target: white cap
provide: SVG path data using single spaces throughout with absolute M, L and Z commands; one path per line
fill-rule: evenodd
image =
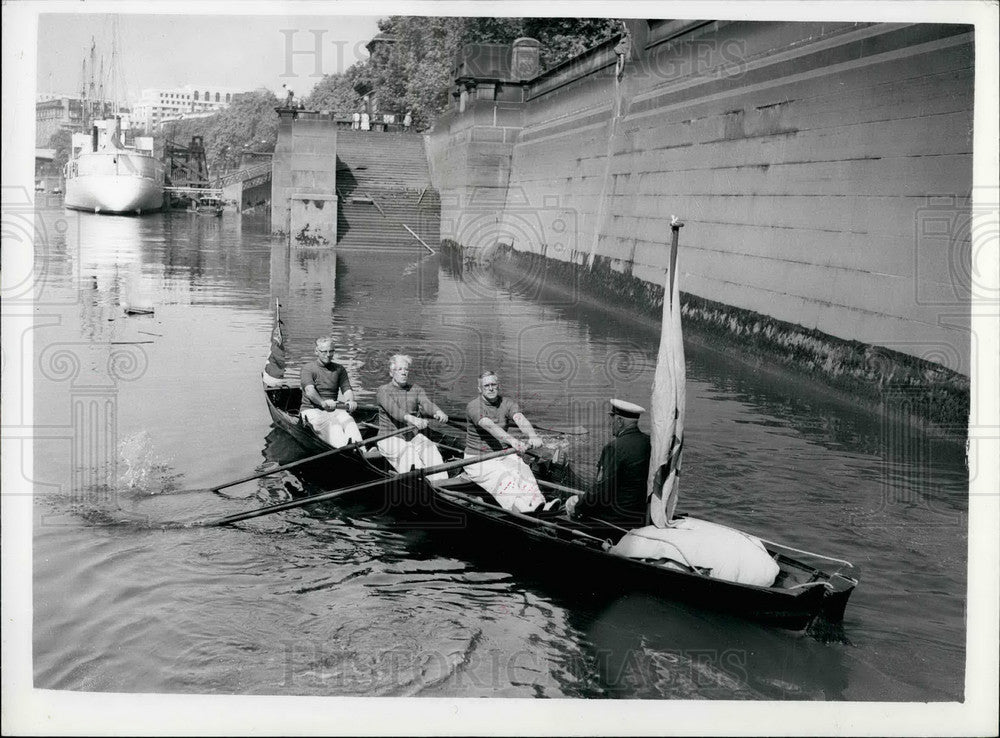
M 638 418 L 641 413 L 645 412 L 645 408 L 633 403 L 616 399 L 611 399 L 610 402 L 612 409 L 611 414 L 627 418 Z

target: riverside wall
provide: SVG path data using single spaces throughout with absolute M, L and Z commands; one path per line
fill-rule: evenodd
M 688 320 L 730 337 L 877 402 L 892 388 L 908 387 L 935 406 L 916 411 L 943 424 L 965 427 L 970 365 L 970 197 L 972 185 L 973 29 L 960 25 L 687 21 L 629 21 L 631 49 L 612 40 L 524 84 L 465 85 L 461 105 L 444 116 L 426 139 L 432 179 L 442 196 L 442 238 L 462 249 L 484 255 L 499 247 L 508 262 L 551 263 L 552 271 L 640 311 L 655 310 L 661 300 L 671 214 L 683 219 L 678 269 Z M 620 51 L 624 62 L 620 77 L 615 72 Z

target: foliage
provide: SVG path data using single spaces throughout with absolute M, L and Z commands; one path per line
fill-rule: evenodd
M 237 96 L 229 107 L 210 117 L 188 119 L 167 123 L 160 136 L 181 145 L 188 145 L 192 136 L 201 135 L 204 140 L 207 160 L 213 169 L 236 167 L 243 151 L 273 152 L 277 138 L 278 119 L 275 110 L 280 102 L 273 92 L 263 88 Z
M 51 135 L 45 147 L 54 149 L 54 158 L 46 167 L 50 171 L 58 173 L 62 172 L 70 156 L 72 144 L 72 130 L 68 128 L 60 128 Z
M 540 62 L 542 69 L 549 69 L 620 32 L 622 24 L 616 19 L 558 18 L 434 17 L 393 16 L 378 20 L 379 31 L 395 39 L 390 51 L 351 66 L 343 74 L 325 76 L 314 88 L 308 98 L 308 107 L 346 113 L 360 108 L 362 94 L 369 89 L 376 89 L 380 111 L 401 114 L 411 110 L 415 127 L 420 131 L 430 127 L 439 113 L 446 109 L 453 82 L 453 70 L 458 53 L 465 44 L 474 43 L 508 44 L 520 37 L 530 37 L 541 41 Z
M 305 100 L 305 104 L 308 109 L 344 114 L 359 111 L 362 105 L 361 94 L 372 86 L 370 63 L 366 60 L 350 66 L 344 73 L 326 75 L 317 83 Z

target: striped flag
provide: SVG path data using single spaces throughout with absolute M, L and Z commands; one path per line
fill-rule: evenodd
M 665 527 L 672 519 L 677 503 L 683 441 L 683 431 L 685 411 L 685 363 L 682 337 L 679 282 L 677 272 L 678 230 L 684 225 L 673 215 L 671 221 L 672 237 L 668 267 L 664 289 L 663 310 L 660 344 L 651 397 L 652 445 L 648 485 L 649 517 L 656 527 Z
M 271 377 L 277 379 L 281 379 L 284 375 L 287 358 L 283 343 L 282 322 L 280 316 L 280 303 L 276 301 L 274 325 L 272 330 L 270 350 L 267 364 L 265 368 L 265 373 Z

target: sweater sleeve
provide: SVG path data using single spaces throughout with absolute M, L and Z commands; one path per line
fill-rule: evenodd
M 417 398 L 418 410 L 426 416 L 431 416 L 440 411 L 440 408 L 430 400 L 426 392 L 422 387 L 418 387 Z

